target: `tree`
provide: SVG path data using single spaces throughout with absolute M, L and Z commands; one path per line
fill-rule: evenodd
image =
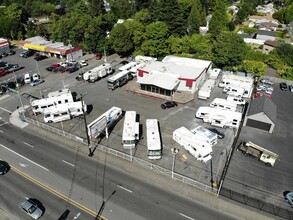
M 140 9 L 145 9 L 149 8 L 149 6 L 155 1 L 151 0 L 135 0 L 135 6 L 137 11 L 142 10 Z
M 293 66 L 293 48 L 290 44 L 286 44 L 285 43 L 281 44 L 274 52 L 271 52 L 276 55 L 278 57 L 284 62 L 288 64 L 289 66 Z
M 145 39 L 141 46 L 141 50 L 143 54 L 156 57 L 160 57 L 165 55 L 169 53 L 168 45 L 166 40 L 169 36 L 169 31 L 168 26 L 166 23 L 157 21 L 146 26 L 146 30 L 144 39 Z
M 215 4 L 214 10 L 212 14 L 212 17 L 209 24 L 209 30 L 208 32 L 212 34 L 214 37 L 218 36 L 221 31 L 223 31 L 227 30 L 227 28 L 226 26 L 229 21 L 229 17 L 225 6 L 225 1 L 219 0 L 217 0 Z
M 201 12 L 203 11 L 202 6 L 200 0 L 194 0 L 192 6 L 188 19 L 188 29 L 189 34 L 199 33 L 199 28 L 201 25 L 205 25 L 206 21 L 205 22 L 205 17 L 202 16 L 205 15 Z
M 219 68 L 236 66 L 241 64 L 245 56 L 247 51 L 247 47 L 242 37 L 235 33 L 231 32 L 228 32 L 222 31 L 216 39 L 216 41 L 212 49 L 213 57 L 213 61 Z
M 123 0 L 109 0 L 110 6 L 111 6 L 111 10 L 115 15 L 117 19 L 127 19 L 131 17 L 135 12 L 135 1 Z
M 93 16 L 97 16 L 101 15 L 105 13 L 104 3 L 103 0 L 90 0 L 88 5 L 90 14 Z
M 116 53 L 120 54 L 121 55 L 127 55 L 131 53 L 133 51 L 134 47 L 134 46 L 132 42 L 132 35 L 130 31 L 126 28 L 124 24 L 118 24 L 117 26 L 112 29 L 110 36 L 110 40 L 112 47 Z
M 251 73 L 255 76 L 259 77 L 265 74 L 266 72 L 266 66 L 263 62 L 259 61 L 254 61 L 244 60 L 242 66 L 241 66 L 243 71 L 248 72 L 246 73 Z
M 250 15 L 254 12 L 254 11 L 251 5 L 250 5 L 246 3 L 242 4 L 239 10 L 236 15 L 235 22 L 236 24 L 240 24 L 241 23 Z
M 159 0 L 156 5 L 155 3 L 154 5 L 150 11 L 151 11 L 152 15 L 155 19 L 155 21 L 158 21 L 165 22 L 168 26 L 171 33 L 176 35 L 176 34 L 180 36 L 184 34 L 186 30 L 185 31 L 184 21 L 183 17 L 184 11 L 181 10 L 179 3 L 175 0 Z

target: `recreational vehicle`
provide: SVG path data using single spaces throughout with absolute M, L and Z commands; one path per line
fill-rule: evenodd
M 143 56 L 139 55 L 135 57 L 135 61 L 138 63 L 149 63 L 153 61 L 156 61 L 157 59 L 157 58 L 145 56 Z
M 237 109 L 237 103 L 228 101 L 227 99 L 217 98 L 216 97 L 210 105 L 210 107 L 216 108 L 218 109 L 227 110 L 236 111 Z
M 245 89 L 241 87 L 237 86 L 230 86 L 232 87 L 228 86 L 230 87 L 224 87 L 223 92 L 226 93 L 228 94 L 226 95 L 231 95 L 241 97 L 243 97 L 245 93 Z
M 201 126 L 198 126 L 190 131 L 194 134 L 197 139 L 207 143 L 213 147 L 213 146 L 217 144 L 217 140 L 218 136 L 216 133 L 212 132 L 209 130 Z
M 220 69 L 214 68 L 216 69 L 212 69 L 211 74 L 210 72 L 209 79 L 211 79 L 216 80 L 221 72 L 221 69 Z
M 133 61 L 131 62 L 130 62 L 123 66 L 119 67 L 119 71 L 130 71 L 130 69 L 136 66 L 137 64 L 138 66 L 138 63 Z
M 162 147 L 160 134 L 159 127 L 157 119 L 146 119 L 147 141 L 147 147 L 148 155 L 148 159 L 161 159 L 162 153 Z
M 66 94 L 71 94 L 71 93 L 70 89 L 66 88 L 68 89 L 63 89 L 56 91 L 48 93 L 48 97 L 50 98 L 51 97 L 55 97 Z
M 44 112 L 44 122 L 47 123 L 55 123 L 71 119 L 71 114 L 70 116 L 69 110 L 60 110 L 60 111 L 56 109 L 54 110 L 46 109 Z
M 44 113 L 44 110 L 51 107 L 56 107 L 61 104 L 65 104 L 67 103 L 74 102 L 74 100 L 72 95 L 71 93 L 69 94 L 65 94 L 57 96 L 50 97 L 42 99 L 32 101 L 31 104 L 34 114 L 39 114 Z
M 246 101 L 241 97 L 240 97 L 229 95 L 227 98 L 228 101 L 233 102 L 239 105 L 245 105 Z
M 114 90 L 119 87 L 120 87 L 125 84 L 130 80 L 134 78 L 133 77 L 131 73 L 127 70 L 123 70 L 125 71 L 120 72 L 109 78 L 108 77 L 107 84 L 107 85 L 110 90 Z
M 88 125 L 88 133 L 89 137 L 94 138 L 96 138 L 100 136 L 105 130 L 105 129 L 109 128 L 113 126 L 119 121 L 122 116 L 122 109 L 118 107 L 113 107 L 107 111 L 100 116 Z
M 199 107 L 197 112 L 196 113 L 196 117 L 201 119 L 205 122 L 209 123 L 213 126 L 216 126 L 224 128 L 230 127 L 231 128 L 238 128 L 242 119 L 242 113 L 228 110 L 223 110 L 210 107 Z
M 126 149 L 130 149 L 135 148 L 136 144 L 139 139 L 139 122 L 136 121 L 136 111 L 126 111 L 125 115 L 123 131 L 122 138 L 122 143 L 124 148 Z
M 197 136 L 191 131 L 184 127 L 183 127 L 176 129 L 173 133 L 173 140 L 174 140 L 181 146 L 185 149 L 198 160 L 206 163 L 208 161 L 212 158 L 212 149 L 211 145 L 205 142 L 203 142 L 199 139 L 195 137 Z
M 198 98 L 201 99 L 205 100 L 210 98 L 210 95 L 213 89 L 215 84 L 215 80 L 211 79 L 208 79 L 199 90 L 198 93 Z
M 93 83 L 94 82 L 112 73 L 113 71 L 113 70 L 110 64 L 109 63 L 105 63 L 95 68 L 91 71 L 91 73 L 88 78 L 88 81 Z

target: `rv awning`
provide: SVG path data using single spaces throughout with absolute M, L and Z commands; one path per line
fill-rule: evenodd
M 168 90 L 173 90 L 179 83 L 178 76 L 175 76 L 171 74 L 167 74 L 158 73 L 154 74 L 151 74 L 147 75 L 141 79 L 140 79 L 138 83 L 143 84 L 154 85 L 161 88 Z

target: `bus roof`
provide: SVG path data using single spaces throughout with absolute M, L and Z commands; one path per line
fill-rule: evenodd
M 148 150 L 161 150 L 161 143 L 159 129 L 158 124 L 158 120 L 156 119 L 146 119 L 147 138 L 147 144 Z

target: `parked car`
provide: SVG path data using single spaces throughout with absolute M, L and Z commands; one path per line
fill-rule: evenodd
M 96 60 L 100 60 L 102 58 L 102 54 L 98 53 L 95 55 L 96 59 Z
M 285 82 L 281 82 L 283 83 L 280 83 L 280 89 L 284 91 L 287 91 L 288 89 L 288 87 L 286 83 Z
M 83 60 L 80 60 L 79 63 L 81 67 L 88 66 L 88 65 L 87 61 Z
M 56 68 L 49 66 L 51 67 L 48 67 L 44 70 L 51 72 L 58 72 L 58 68 Z
M 72 73 L 79 70 L 79 67 L 75 65 L 76 66 L 71 67 L 68 71 L 70 72 L 68 73 Z
M 223 133 L 218 130 L 214 128 L 207 128 L 207 129 L 216 134 L 217 134 L 218 138 L 223 139 L 225 137 L 224 133 Z
M 16 87 L 18 88 L 24 85 L 25 84 L 24 79 L 22 76 L 18 76 L 16 79 Z
M 168 101 L 166 102 L 162 104 L 161 103 L 161 108 L 164 109 L 171 108 L 172 107 L 176 107 L 177 105 L 177 103 L 173 101 Z
M 44 55 L 40 55 L 38 53 L 34 59 L 37 61 L 40 61 L 45 59 L 48 58 L 48 57 Z
M 293 85 L 289 85 L 289 91 L 292 92 L 293 92 Z
M 16 83 L 13 81 L 9 81 L 9 83 L 8 81 L 6 85 L 8 90 L 11 91 L 11 90 L 14 91 L 16 90 Z
M 20 57 L 27 58 L 33 55 L 34 53 L 34 51 L 30 50 L 26 51 L 25 51 L 20 54 Z
M 0 61 L 0 67 L 2 67 L 6 66 L 7 62 L 3 61 Z
M 260 80 L 261 83 L 272 86 L 274 84 L 271 80 L 264 78 Z
M 8 55 L 8 53 L 6 52 L 2 52 L 1 55 L 3 57 L 7 57 Z
M 42 79 L 35 79 L 37 80 L 33 80 L 30 84 L 30 86 L 35 86 L 40 84 L 44 82 L 46 82 Z
M 1 69 L 0 72 L 0 77 L 4 76 L 9 73 L 9 70 L 7 69 Z
M 32 199 L 27 198 L 19 204 L 19 208 L 23 211 L 28 215 L 34 219 L 36 219 L 40 218 L 43 214 L 43 212 L 38 206 Z
M 26 73 L 24 76 L 24 80 L 26 84 L 31 83 L 31 77 L 29 73 Z
M 37 73 L 33 73 L 32 80 L 34 81 L 38 79 L 40 79 L 40 75 Z
M 287 193 L 286 192 L 285 199 L 285 201 L 286 199 L 291 206 L 293 209 L 293 192 L 292 191 Z
M 14 50 L 10 50 L 8 53 L 8 55 L 14 55 L 16 52 Z
M 7 173 L 10 167 L 9 166 L 7 162 L 0 160 L 0 175 L 3 175 Z
M 24 67 L 17 64 L 13 64 L 9 67 L 8 71 L 9 69 L 9 72 L 13 72 L 24 68 Z

